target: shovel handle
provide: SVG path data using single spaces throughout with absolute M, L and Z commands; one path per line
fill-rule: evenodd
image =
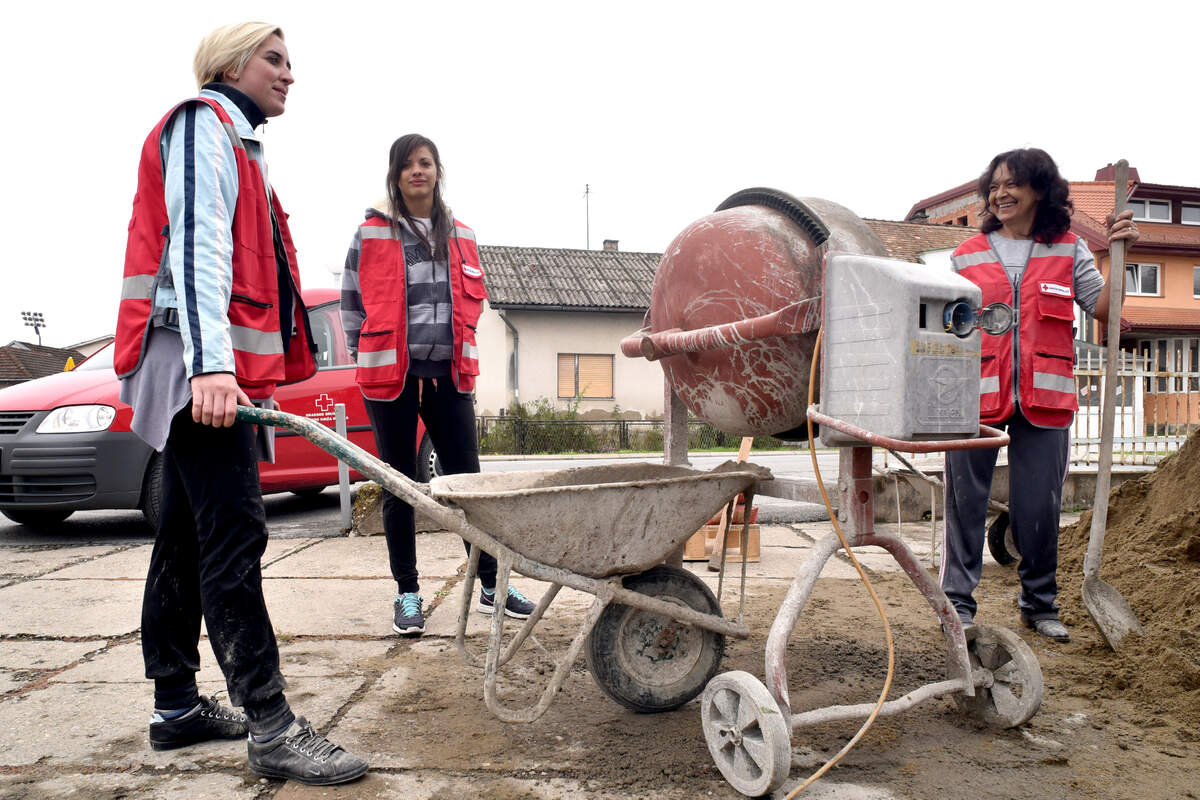
M 1107 520 L 1108 502 L 1111 485 L 1111 476 L 1116 390 L 1120 378 L 1118 374 L 1120 327 L 1124 278 L 1126 241 L 1118 238 L 1110 243 L 1110 264 L 1108 284 L 1109 300 L 1107 319 L 1106 361 L 1104 389 L 1102 397 L 1101 441 L 1089 540 L 1083 568 L 1085 578 L 1097 576 L 1100 566 Z M 1129 163 L 1123 159 L 1115 164 L 1114 217 L 1126 210 Z

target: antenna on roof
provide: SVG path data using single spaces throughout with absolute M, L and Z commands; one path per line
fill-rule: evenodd
M 590 186 L 589 184 L 585 184 L 585 191 L 583 194 L 585 201 L 585 249 L 590 249 Z

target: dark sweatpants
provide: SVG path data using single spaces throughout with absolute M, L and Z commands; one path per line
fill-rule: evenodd
M 381 458 L 408 477 L 416 479 L 416 421 L 419 413 L 437 453 L 442 474 L 479 473 L 479 463 L 473 400 L 471 395 L 458 392 L 450 376 L 435 379 L 409 376 L 401 396 L 391 401 L 364 400 Z M 411 505 L 384 491 L 382 513 L 391 571 L 400 593 L 419 592 L 414 515 Z M 495 586 L 497 566 L 494 557 L 485 552 L 480 552 L 478 574 L 481 584 L 490 590 Z M 468 555 L 471 546 L 464 541 Z
M 1058 619 L 1056 575 L 1058 534 L 1062 486 L 1066 472 L 1069 438 L 1068 429 L 1045 429 L 1032 426 L 1019 411 L 997 427 L 1007 430 L 1012 440 L 1008 447 L 1009 505 L 1010 528 L 1021 557 L 1017 569 L 1022 588 L 1017 601 L 1022 615 L 1029 620 Z M 972 595 L 981 575 L 988 498 L 998 449 L 981 449 L 947 452 L 945 459 L 946 493 L 945 526 L 940 577 L 942 587 L 964 621 L 973 620 L 977 607 Z
M 289 722 L 292 714 L 282 693 L 286 684 L 280 672 L 276 641 L 263 596 L 260 561 L 266 546 L 267 534 L 256 459 L 254 427 L 240 422 L 229 428 L 216 428 L 192 422 L 190 404 L 174 417 L 162 456 L 164 461 L 161 514 L 145 588 L 142 612 L 142 645 L 147 677 L 155 680 L 155 706 L 162 709 L 185 708 L 196 696 L 195 674 L 199 668 L 198 645 L 202 615 L 233 706 L 244 706 L 254 733 L 273 731 Z

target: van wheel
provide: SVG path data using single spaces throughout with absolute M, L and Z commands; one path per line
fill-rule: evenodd
M 157 532 L 161 509 L 163 473 L 164 466 L 162 454 L 158 452 L 153 452 L 146 470 L 139 507 L 152 531 Z
M 440 462 L 434 450 L 431 438 L 427 433 L 423 437 L 418 452 L 416 468 L 416 480 L 421 483 L 428 483 L 433 478 L 442 474 Z
M 43 530 L 51 528 L 60 523 L 72 514 L 74 510 L 31 510 L 8 509 L 0 511 L 5 517 L 14 522 L 36 530 Z

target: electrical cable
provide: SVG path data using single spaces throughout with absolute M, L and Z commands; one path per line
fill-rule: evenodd
M 876 705 L 862 726 L 846 745 L 784 799 L 792 800 L 809 785 L 824 775 L 852 749 L 870 728 L 886 700 L 894 675 L 894 644 L 889 621 L 881 602 L 864 570 L 855 556 L 838 522 L 837 516 L 828 497 L 820 472 L 814 441 L 813 423 L 810 417 L 807 421 L 809 447 L 817 483 L 834 528 L 845 551 L 870 595 L 883 622 L 888 651 L 888 665 L 886 678 Z M 813 406 L 816 369 L 820 353 L 823 331 L 823 327 L 818 330 L 811 362 L 808 396 L 808 406 Z

